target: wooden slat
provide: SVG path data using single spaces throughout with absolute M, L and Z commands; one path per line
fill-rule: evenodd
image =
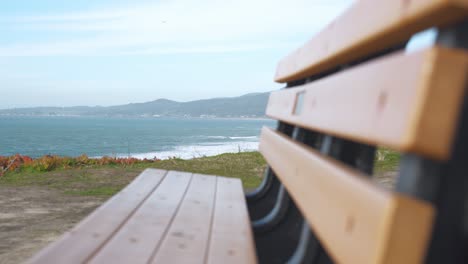
M 211 236 L 210 241 L 210 246 L 207 258 L 207 263 L 217 264 L 218 263 L 230 264 L 245 263 L 256 263 L 256 255 L 250 223 L 241 181 L 238 179 L 218 177 L 217 186 L 217 196 Z
M 372 184 L 369 179 L 355 170 L 331 159 L 322 156 L 316 151 L 292 140 L 268 128 L 264 128 L 261 135 L 260 150 L 272 168 L 281 180 L 320 240 L 335 261 L 339 263 L 421 263 L 424 258 L 427 244 L 431 231 L 434 211 L 430 204 L 386 191 Z
M 444 25 L 455 22 L 467 17 L 468 13 L 468 0 L 383 0 L 379 1 L 373 0 L 361 0 L 355 2 L 353 6 L 332 22 L 303 46 L 292 53 L 279 62 L 275 78 L 276 82 L 288 82 L 310 76 L 332 68 L 352 61 L 402 42 L 409 38 L 415 33 L 430 27 Z
M 270 117 L 311 129 L 369 144 L 381 144 L 402 151 L 423 154 L 436 159 L 445 160 L 449 157 L 467 80 L 468 64 L 468 52 L 438 47 L 433 47 L 413 54 L 397 53 L 299 87 L 273 92 L 270 97 L 266 113 Z
M 111 240 L 106 243 L 99 252 L 98 251 L 88 263 L 148 263 L 153 253 L 166 233 L 188 187 L 192 174 L 170 171 L 159 186 L 126 223 L 114 236 Z
M 170 171 L 147 169 L 133 182 L 59 240 L 35 256 L 29 263 L 197 263 L 256 263 L 255 248 L 242 187 L 240 180 L 221 177 Z
M 204 263 L 206 252 L 208 248 L 208 242 L 211 230 L 211 222 L 215 198 L 216 186 L 216 177 L 196 174 L 193 178 L 182 204 L 171 226 L 160 247 L 156 253 L 152 263 Z
M 109 239 L 143 202 L 158 185 L 167 171 L 151 169 L 147 169 L 127 187 L 109 200 L 74 228 L 48 247 L 40 252 L 31 259 L 28 263 L 45 263 L 49 264 L 56 263 L 83 263 L 102 245 Z

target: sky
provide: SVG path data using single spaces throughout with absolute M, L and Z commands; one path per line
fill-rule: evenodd
M 85 0 L 75 1 L 53 0 L 16 0 L 2 2 L 0 6 L 0 109 L 7 108 L 41 106 L 110 105 L 143 102 L 164 98 L 180 101 L 187 101 L 208 98 L 238 96 L 247 93 L 272 91 L 282 86 L 273 82 L 276 63 L 283 57 L 304 43 L 328 23 L 352 4 L 352 0 L 247 0 L 225 1 L 203 0 Z
M 0 109 L 6 108 L 40 106 L 111 105 L 149 101 L 161 98 L 166 98 L 178 101 L 187 101 L 207 98 L 236 96 L 253 92 L 264 92 L 278 89 L 281 85 L 274 83 L 273 78 L 276 65 L 281 58 L 308 40 L 319 30 L 351 4 L 352 0 L 247 0 L 225 1 L 201 0 L 86 0 L 74 1 L 52 0 L 16 0 L 2 2 L 0 6 Z

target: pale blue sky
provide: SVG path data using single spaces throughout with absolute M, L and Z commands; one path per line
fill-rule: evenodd
M 245 93 L 270 91 L 281 87 L 272 81 L 277 61 L 282 57 L 308 40 L 319 30 L 351 4 L 352 0 L 247 0 L 225 1 L 203 0 L 85 0 L 75 1 L 53 0 L 14 0 L 0 2 L 0 108 L 40 106 L 109 105 L 148 101 L 163 98 L 184 101 L 214 97 L 237 96 Z
M 141 102 L 162 98 L 184 101 L 213 97 L 236 96 L 251 92 L 260 92 L 273 90 L 281 87 L 272 81 L 276 64 L 280 58 L 306 41 L 350 4 L 352 0 L 238 0 L 234 1 L 190 0 L 90 0 L 70 1 L 58 0 L 15 0 L 0 2 L 0 108 L 36 106 L 107 105 Z

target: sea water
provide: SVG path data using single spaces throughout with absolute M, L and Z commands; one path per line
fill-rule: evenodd
M 77 156 L 85 154 L 91 157 L 100 157 L 104 156 L 166 159 L 172 157 L 187 159 L 196 157 L 217 155 L 222 153 L 257 150 L 261 126 L 275 126 L 275 121 L 264 119 L 207 119 L 195 118 L 191 119 L 183 118 L 121 118 L 99 117 L 0 117 L 0 156 L 7 156 L 17 154 L 38 157 L 44 155 Z

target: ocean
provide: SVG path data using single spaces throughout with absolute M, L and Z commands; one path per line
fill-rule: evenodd
M 250 151 L 257 150 L 261 126 L 275 126 L 275 122 L 271 120 L 253 119 L 210 119 L 158 118 L 120 118 L 98 117 L 7 117 L 0 117 L 0 156 L 7 156 L 17 154 L 38 157 L 45 155 L 76 156 L 83 154 L 93 157 L 100 157 L 105 156 L 166 159 L 172 157 L 187 159 L 204 156 L 210 156 L 229 152 Z

